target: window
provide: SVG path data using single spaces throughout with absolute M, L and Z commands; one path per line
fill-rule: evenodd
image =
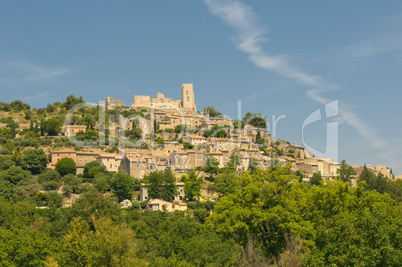
M 187 97 L 187 101 L 191 100 L 189 99 L 191 98 Z
M 59 159 L 58 157 L 57 161 L 61 160 Z
M 110 164 L 110 168 L 112 168 L 112 164 Z
M 186 91 L 186 95 L 189 95 L 189 93 L 190 92 Z
M 57 156 L 59 156 L 59 153 L 57 153 Z
M 68 153 L 68 156 L 70 156 L 70 153 Z

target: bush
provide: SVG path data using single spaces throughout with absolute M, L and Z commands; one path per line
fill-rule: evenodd
M 199 204 L 195 201 L 190 201 L 187 203 L 187 207 L 190 209 L 194 209 L 193 210 L 197 208 L 197 204 Z
M 42 184 L 44 190 L 48 191 L 53 190 L 57 190 L 60 186 L 60 182 L 56 181 L 48 181 Z

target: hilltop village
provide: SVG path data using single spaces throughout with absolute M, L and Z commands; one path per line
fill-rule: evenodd
M 70 158 L 75 162 L 77 169 L 76 174 L 83 175 L 87 165 L 95 161 L 104 167 L 110 173 L 124 172 L 139 180 L 156 171 L 170 170 L 176 179 L 180 194 L 174 200 L 181 201 L 185 199 L 181 177 L 191 170 L 195 170 L 205 177 L 214 175 L 218 169 L 223 169 L 229 166 L 236 170 L 266 170 L 273 167 L 288 165 L 292 173 L 299 175 L 304 181 L 308 181 L 317 172 L 324 180 L 336 177 L 340 164 L 333 159 L 317 158 L 302 147 L 283 140 L 272 140 L 266 129 L 267 118 L 259 114 L 247 113 L 242 120 L 233 120 L 223 115 L 211 107 L 204 108 L 201 112 L 197 110 L 193 85 L 188 83 L 181 86 L 181 99 L 175 100 L 165 97 L 162 93 L 158 93 L 156 98 L 137 94 L 128 108 L 123 101 L 109 97 L 105 98 L 104 105 L 89 106 L 80 98 L 69 96 L 63 105 L 70 110 L 67 114 L 62 113 L 65 122 L 52 132 L 51 128 L 53 117 L 49 116 L 50 111 L 57 112 L 61 102 L 36 111 L 39 114 L 44 113 L 39 122 L 23 123 L 17 117 L 14 131 L 41 131 L 40 147 L 49 157 L 47 168 L 54 169 L 59 161 L 64 158 Z M 392 171 L 386 166 L 369 166 L 367 168 L 376 175 L 380 173 L 389 178 L 393 177 Z M 64 144 L 54 144 L 46 138 L 52 135 L 64 137 Z M 138 200 L 147 201 L 146 184 L 141 184 Z M 354 178 L 358 177 L 363 170 L 363 166 L 351 166 L 355 172 Z M 10 118 L 3 118 L 2 128 L 10 128 Z M 215 198 L 204 189 L 204 196 L 211 200 Z M 25 110 L 25 120 L 29 119 L 30 110 Z M 3 102 L 3 110 L 7 108 L 7 104 Z M 356 178 L 351 182 L 356 185 Z M 53 142 L 59 142 L 57 138 Z

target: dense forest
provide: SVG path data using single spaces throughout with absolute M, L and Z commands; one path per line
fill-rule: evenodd
M 238 172 L 227 168 L 216 175 L 208 188 L 220 195 L 216 202 L 203 201 L 196 197 L 188 204 L 189 208 L 186 212 L 144 211 L 139 204 L 123 210 L 117 201 L 119 188 L 127 188 L 122 194 L 131 194 L 137 185 L 123 173 L 111 175 L 100 172 L 84 183 L 82 178 L 67 173 L 68 180 L 76 190 L 81 190 L 81 197 L 70 207 L 60 208 L 63 196 L 54 191 L 37 191 L 52 180 L 56 171 L 46 171 L 38 175 L 32 175 L 30 171 L 14 166 L 0 172 L 0 261 L 2 266 L 401 266 L 402 261 L 401 202 L 402 181 L 393 181 L 373 175 L 370 171 L 363 172 L 357 188 L 351 188 L 349 182 L 335 181 L 320 181 L 317 186 L 301 181 L 298 176 L 291 174 L 288 166 L 276 167 L 266 171 L 259 170 Z M 159 172 L 160 177 L 164 178 L 165 173 Z M 105 187 L 100 186 L 102 179 Z

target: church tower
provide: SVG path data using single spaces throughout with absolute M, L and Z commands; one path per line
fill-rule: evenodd
M 191 83 L 187 84 L 183 84 L 181 88 L 181 100 L 183 109 L 187 110 L 196 111 L 196 106 L 195 101 L 193 88 L 193 84 Z

